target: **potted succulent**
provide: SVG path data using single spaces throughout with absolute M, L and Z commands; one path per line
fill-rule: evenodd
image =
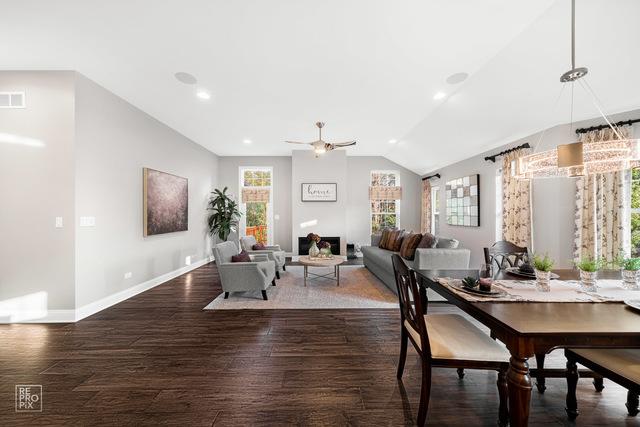
M 317 245 L 320 241 L 321 240 L 320 236 L 314 233 L 310 233 L 307 235 L 307 239 L 311 244 L 311 245 L 308 252 L 310 258 L 317 258 L 320 253 L 320 251 Z
M 533 267 L 535 272 L 536 278 L 536 290 L 540 292 L 550 292 L 550 287 L 551 271 L 553 267 L 554 263 L 552 259 L 546 254 L 542 257 L 536 254 L 533 258 Z
M 603 263 L 591 257 L 587 256 L 576 263 L 576 267 L 580 270 L 580 278 L 581 286 L 583 291 L 592 292 L 597 292 L 597 273 Z
M 640 266 L 640 258 L 626 258 L 622 256 L 615 260 L 615 264 L 622 268 L 622 279 L 623 283 L 622 287 L 629 290 L 640 290 L 639 282 Z

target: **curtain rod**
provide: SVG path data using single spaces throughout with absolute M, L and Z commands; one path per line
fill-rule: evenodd
M 531 146 L 527 143 L 522 144 L 522 145 L 508 149 L 494 155 L 488 156 L 487 156 L 483 159 L 486 161 L 491 161 L 495 163 L 497 157 L 501 156 L 508 153 L 524 148 L 531 148 Z
M 440 178 L 442 176 L 438 173 L 428 176 L 422 178 L 422 180 L 427 180 L 431 178 L 438 177 L 436 178 Z
M 609 128 L 609 125 L 605 124 L 604 125 L 592 126 L 593 127 L 583 128 L 579 128 L 575 130 L 575 133 L 578 134 L 586 133 L 591 131 L 595 131 L 607 128 Z M 613 124 L 615 127 L 628 125 L 629 126 L 635 123 L 636 123 L 640 122 L 640 119 L 634 119 L 632 120 L 620 121 Z

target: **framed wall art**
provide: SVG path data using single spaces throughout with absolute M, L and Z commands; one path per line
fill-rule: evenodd
M 148 168 L 143 168 L 143 236 L 148 236 L 188 230 L 188 179 L 167 173 Z
M 446 219 L 448 225 L 472 227 L 480 227 L 480 179 L 479 174 L 475 174 L 451 180 L 446 182 Z
M 337 183 L 301 183 L 301 198 L 302 202 L 337 202 Z

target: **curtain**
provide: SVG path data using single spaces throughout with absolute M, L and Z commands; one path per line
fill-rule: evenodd
M 431 185 L 428 179 L 423 179 L 422 182 L 421 212 L 421 233 L 431 233 L 431 219 L 432 215 L 431 192 Z
M 376 200 L 400 200 L 402 197 L 402 187 L 396 186 L 369 186 L 369 197 L 371 201 Z
M 270 189 L 256 189 L 242 188 L 242 203 L 253 202 L 269 202 L 270 196 Z
M 574 260 L 577 261 L 584 257 L 601 258 L 611 261 L 622 252 L 628 257 L 630 253 L 630 210 L 631 170 L 623 170 L 608 173 L 587 175 L 576 180 L 574 243 Z M 593 142 L 617 139 L 616 134 L 609 128 L 585 133 L 579 138 L 583 142 Z M 623 138 L 631 138 L 631 127 L 617 128 Z
M 519 149 L 504 155 L 502 159 L 502 181 L 503 185 L 502 200 L 502 232 L 503 240 L 511 242 L 518 246 L 526 247 L 530 247 L 531 241 L 531 230 L 532 226 L 531 215 L 531 182 L 527 179 L 518 179 L 514 176 L 518 173 L 518 158 L 530 153 L 530 149 Z

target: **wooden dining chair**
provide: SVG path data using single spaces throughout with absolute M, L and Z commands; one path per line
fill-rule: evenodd
M 510 353 L 502 346 L 462 316 L 455 314 L 426 314 L 427 306 L 423 306 L 418 288 L 415 272 L 410 270 L 399 255 L 394 254 L 392 258 L 401 312 L 401 338 L 400 355 L 396 377 L 401 381 L 406 359 L 408 341 L 410 340 L 421 359 L 422 371 L 422 380 L 417 423 L 420 427 L 424 425 L 426 420 L 430 396 L 432 367 L 443 367 L 448 368 L 494 370 L 498 372 L 497 382 L 499 397 L 499 425 L 504 426 L 508 425 L 508 392 L 506 375 L 509 364 Z
M 503 269 L 509 267 L 518 267 L 527 261 L 528 256 L 528 249 L 525 247 L 520 247 L 508 241 L 497 241 L 489 248 L 484 247 L 484 253 L 485 263 L 497 266 L 498 269 Z

